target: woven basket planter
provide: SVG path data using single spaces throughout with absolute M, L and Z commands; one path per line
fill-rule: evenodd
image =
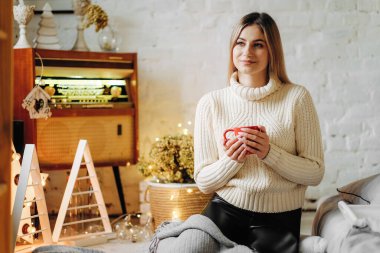
M 200 214 L 205 207 L 212 196 L 212 194 L 203 194 L 195 184 L 185 184 L 171 183 L 167 184 L 155 183 L 150 182 L 148 185 L 148 192 L 151 211 L 153 217 L 154 227 L 157 228 L 162 222 L 167 221 L 179 220 L 183 221 L 193 214 Z

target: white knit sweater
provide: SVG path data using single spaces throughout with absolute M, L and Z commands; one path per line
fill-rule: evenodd
M 211 92 L 201 98 L 197 107 L 195 122 L 194 138 L 195 170 L 194 175 L 196 183 L 201 191 L 207 193 L 215 192 L 228 202 L 240 208 L 257 212 L 271 213 L 288 211 L 302 207 L 307 186 L 319 184 L 324 174 L 324 160 L 319 121 L 312 99 L 308 91 L 303 86 L 292 84 L 281 84 L 278 80 L 270 79 L 267 85 L 257 88 L 243 86 L 237 82 L 235 72 L 231 78 L 229 87 Z M 270 140 L 270 151 L 263 161 L 255 155 L 249 155 L 244 163 L 239 163 L 229 158 L 225 153 L 223 145 L 223 133 L 225 129 L 235 127 L 252 125 L 264 125 Z

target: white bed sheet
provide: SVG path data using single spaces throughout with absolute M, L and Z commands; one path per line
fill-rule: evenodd
M 313 223 L 312 234 L 319 236 L 327 240 L 327 253 L 334 253 L 339 252 L 342 242 L 347 236 L 349 232 L 352 227 L 350 223 L 346 220 L 340 211 L 337 204 L 341 200 L 342 200 L 340 196 L 336 195 L 326 199 L 319 207 L 315 216 Z M 359 218 L 366 218 L 371 229 L 374 231 L 380 232 L 380 205 L 348 205 L 357 216 Z

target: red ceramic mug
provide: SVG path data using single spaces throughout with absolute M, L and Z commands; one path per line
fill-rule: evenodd
M 242 128 L 247 128 L 260 131 L 260 128 L 257 126 L 241 126 L 243 127 L 238 127 L 227 129 L 225 130 L 223 135 L 224 137 L 224 146 L 228 140 L 229 140 L 226 135 L 227 135 L 228 132 L 234 132 L 234 135 L 237 136 L 238 136 L 239 132 L 243 132 Z

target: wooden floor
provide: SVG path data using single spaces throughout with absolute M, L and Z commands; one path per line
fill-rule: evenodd
M 315 213 L 314 211 L 307 211 L 302 213 L 301 224 L 301 234 L 304 235 L 311 235 L 311 231 L 313 219 L 314 219 Z

